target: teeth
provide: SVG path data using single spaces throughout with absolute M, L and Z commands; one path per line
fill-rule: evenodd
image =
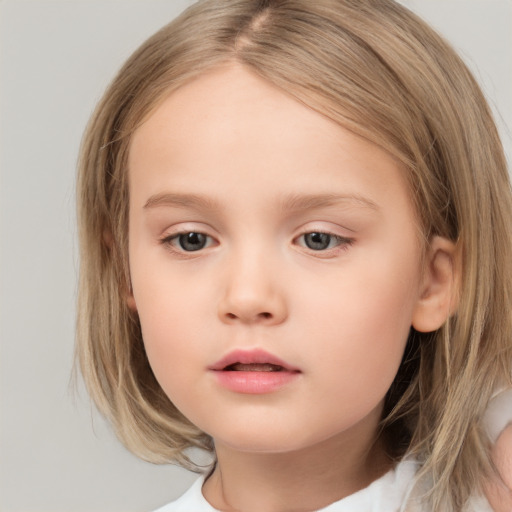
M 230 371 L 243 371 L 266 372 L 275 372 L 280 371 L 283 369 L 281 366 L 268 363 L 254 363 L 250 364 L 236 363 L 225 368 L 225 370 Z

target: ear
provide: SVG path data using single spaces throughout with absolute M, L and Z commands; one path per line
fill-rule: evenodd
M 107 228 L 103 230 L 103 241 L 108 248 L 110 249 L 113 247 L 114 243 L 114 238 L 112 233 L 110 229 Z
M 131 312 L 136 313 L 137 309 L 136 303 L 133 295 L 133 291 L 130 283 L 125 286 L 129 289 L 125 294 L 125 300 L 126 304 Z M 103 234 L 103 241 L 110 251 L 114 248 L 114 238 L 112 233 L 110 229 L 104 229 Z
M 130 288 L 130 290 L 126 296 L 126 303 L 129 309 L 132 313 L 136 313 L 137 311 L 137 307 L 134 296 L 133 297 L 133 292 Z
M 413 313 L 412 325 L 418 332 L 431 332 L 439 329 L 456 310 L 458 306 L 461 260 L 458 247 L 454 242 L 436 235 L 432 240 L 426 253 L 420 295 Z

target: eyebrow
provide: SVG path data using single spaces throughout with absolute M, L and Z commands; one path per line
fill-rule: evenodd
M 348 195 L 328 194 L 289 194 L 281 201 L 281 209 L 285 211 L 297 211 L 315 209 L 326 207 L 346 205 L 353 205 L 375 211 L 379 210 L 378 204 L 366 197 L 355 194 Z M 211 197 L 193 194 L 163 193 L 159 193 L 150 197 L 144 205 L 144 209 L 166 206 L 171 207 L 190 207 L 205 210 L 219 209 L 220 203 Z
M 192 194 L 162 193 L 151 196 L 144 205 L 144 209 L 152 208 L 161 206 L 178 207 L 195 207 L 199 209 L 205 209 L 205 210 L 218 208 L 219 203 L 210 197 Z
M 347 205 L 351 204 L 356 206 L 370 209 L 376 211 L 380 210 L 378 205 L 370 199 L 357 194 L 342 195 L 334 194 L 291 194 L 286 196 L 282 204 L 283 210 L 303 210 L 316 209 L 325 207 Z

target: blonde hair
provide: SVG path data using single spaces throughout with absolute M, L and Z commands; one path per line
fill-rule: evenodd
M 87 387 L 101 411 L 111 420 L 122 442 L 141 458 L 160 463 L 174 461 L 196 470 L 185 451 L 192 446 L 213 451 L 212 440 L 188 421 L 167 398 L 154 377 L 146 357 L 137 315 L 131 312 L 125 300 L 131 288 L 127 251 L 128 204 L 127 161 L 131 134 L 167 95 L 211 67 L 233 59 L 320 113 L 387 150 L 404 164 L 426 243 L 436 234 L 457 242 L 462 260 L 461 290 L 458 311 L 438 332 L 427 334 L 412 331 L 401 368 L 387 396 L 382 428 L 397 459 L 410 452 L 422 463 L 419 479 L 428 479 L 432 487 L 426 499 L 433 510 L 459 511 L 475 489 L 481 491 L 483 479 L 491 474 L 488 440 L 480 422 L 495 389 L 511 385 L 512 339 L 511 194 L 505 158 L 490 110 L 472 75 L 450 46 L 414 14 L 391 0 L 208 0 L 196 3 L 140 47 L 118 73 L 99 104 L 86 131 L 81 150 L 78 181 L 78 211 L 81 254 L 78 313 L 77 356 Z

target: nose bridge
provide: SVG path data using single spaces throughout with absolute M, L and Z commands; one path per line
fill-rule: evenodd
M 249 241 L 233 249 L 226 261 L 223 288 L 219 305 L 219 315 L 223 321 L 250 323 L 265 323 L 270 324 L 281 323 L 287 317 L 287 307 L 285 293 L 281 286 L 281 282 L 279 278 L 280 268 L 277 251 L 273 251 L 263 244 L 257 244 Z

